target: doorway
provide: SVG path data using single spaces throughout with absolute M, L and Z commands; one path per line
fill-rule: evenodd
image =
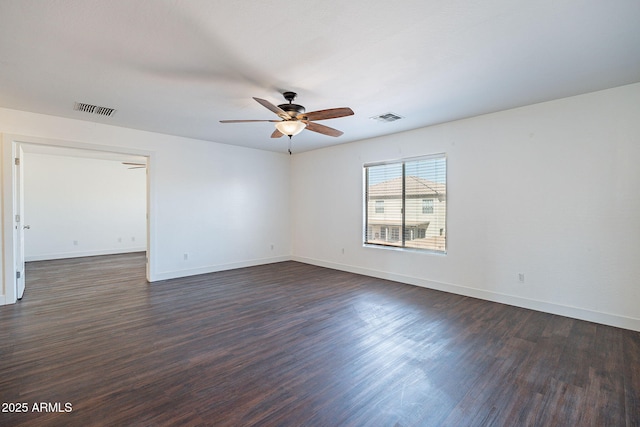
M 33 153 L 81 159 L 101 160 L 120 163 L 125 171 L 128 163 L 144 164 L 143 171 L 134 171 L 144 175 L 146 191 L 143 209 L 145 232 L 143 238 L 144 242 L 138 242 L 146 253 L 146 273 L 147 281 L 151 281 L 153 258 L 150 249 L 153 237 L 150 233 L 152 217 L 149 207 L 151 196 L 151 181 L 149 171 L 152 160 L 152 153 L 135 150 L 116 150 L 112 147 L 97 146 L 86 144 L 68 143 L 21 137 L 13 137 L 5 135 L 3 139 L 3 172 L 4 208 L 3 241 L 5 249 L 3 259 L 4 268 L 2 304 L 10 304 L 21 298 L 24 292 L 25 274 L 24 266 L 25 260 L 25 232 L 30 232 L 30 225 L 24 216 L 25 210 L 25 192 L 24 170 L 29 167 L 28 162 L 23 162 Z M 119 240 L 132 238 L 123 235 Z M 77 244 L 77 240 L 72 241 Z

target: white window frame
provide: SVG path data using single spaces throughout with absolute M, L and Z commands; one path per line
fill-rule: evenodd
M 406 223 L 406 203 L 409 198 L 405 193 L 406 188 L 405 183 L 406 177 L 405 164 L 423 160 L 443 159 L 445 163 L 444 179 L 445 193 L 444 201 L 448 199 L 447 175 L 448 167 L 448 159 L 446 153 L 438 153 L 436 154 L 380 162 L 366 163 L 363 166 L 363 246 L 366 247 L 405 251 L 417 251 L 423 253 L 443 255 L 447 255 L 447 233 L 448 203 L 444 206 L 445 211 L 444 216 L 444 227 L 442 228 L 440 224 L 434 224 L 437 228 L 440 237 L 445 229 L 443 249 L 411 247 L 406 246 L 407 241 L 412 241 L 406 239 L 406 233 L 410 228 Z M 389 243 L 389 236 L 385 236 L 387 241 L 373 242 L 372 243 L 369 234 L 375 233 L 373 224 L 369 224 L 368 199 L 369 183 L 368 170 L 369 168 L 383 165 L 402 165 L 402 225 L 400 229 L 401 246 L 397 242 Z M 372 208 L 372 212 L 375 212 L 375 202 Z M 434 212 L 436 202 L 434 198 Z M 391 226 L 389 226 L 389 234 L 391 231 Z M 424 197 L 427 199 L 432 197 Z

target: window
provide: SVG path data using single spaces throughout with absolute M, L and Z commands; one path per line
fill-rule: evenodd
M 364 244 L 373 245 L 408 248 L 440 253 L 446 253 L 446 210 L 447 200 L 446 177 L 446 154 L 435 155 L 389 162 L 364 165 L 365 183 L 365 229 Z
M 434 206 L 434 200 L 432 199 L 423 199 L 422 202 L 422 213 L 425 214 L 433 214 L 434 212 L 433 208 Z
M 391 230 L 391 240 L 394 241 L 398 241 L 400 237 L 400 228 L 398 227 L 393 227 Z
M 387 232 L 388 228 L 386 227 L 380 227 L 380 232 L 379 234 L 382 241 L 386 241 L 387 239 Z

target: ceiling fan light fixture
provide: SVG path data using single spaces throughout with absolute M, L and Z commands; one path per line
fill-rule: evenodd
M 287 120 L 276 123 L 275 126 L 281 133 L 290 137 L 298 134 L 307 127 L 304 122 L 296 120 Z

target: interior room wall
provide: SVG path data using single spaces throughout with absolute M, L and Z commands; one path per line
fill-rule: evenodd
M 25 260 L 32 261 L 142 251 L 146 251 L 146 208 L 147 194 L 145 169 L 130 169 L 119 161 L 25 152 L 21 164 L 24 171 L 24 200 L 23 223 L 30 227 L 25 233 Z
M 368 140 L 297 154 L 293 156 L 43 115 L 0 108 L 0 132 L 34 137 L 150 152 L 152 232 L 155 237 L 150 250 L 156 260 L 152 280 L 163 279 L 289 259 L 371 275 L 603 323 L 640 330 L 640 290 L 638 286 L 640 249 L 640 200 L 637 196 L 640 180 L 640 83 Z M 363 163 L 442 152 L 448 154 L 448 252 L 446 256 L 362 247 L 363 215 Z M 526 283 L 519 283 L 518 274 L 524 274 Z
M 640 198 L 637 193 L 640 186 L 640 83 L 608 90 L 505 111 L 416 130 L 294 155 L 292 162 L 292 195 L 293 253 L 296 260 L 588 320 L 640 330 L 640 262 Z M 363 164 L 442 152 L 448 155 L 448 254 L 444 255 L 363 247 Z M 518 274 L 524 274 L 524 283 L 520 283 Z
M 290 171 L 289 155 L 112 126 L 106 124 L 83 121 L 0 108 L 0 131 L 6 135 L 20 135 L 24 143 L 34 139 L 55 145 L 106 148 L 127 153 L 145 152 L 150 154 L 149 176 L 150 184 L 151 246 L 152 270 L 149 278 L 154 281 L 290 259 L 289 175 Z

